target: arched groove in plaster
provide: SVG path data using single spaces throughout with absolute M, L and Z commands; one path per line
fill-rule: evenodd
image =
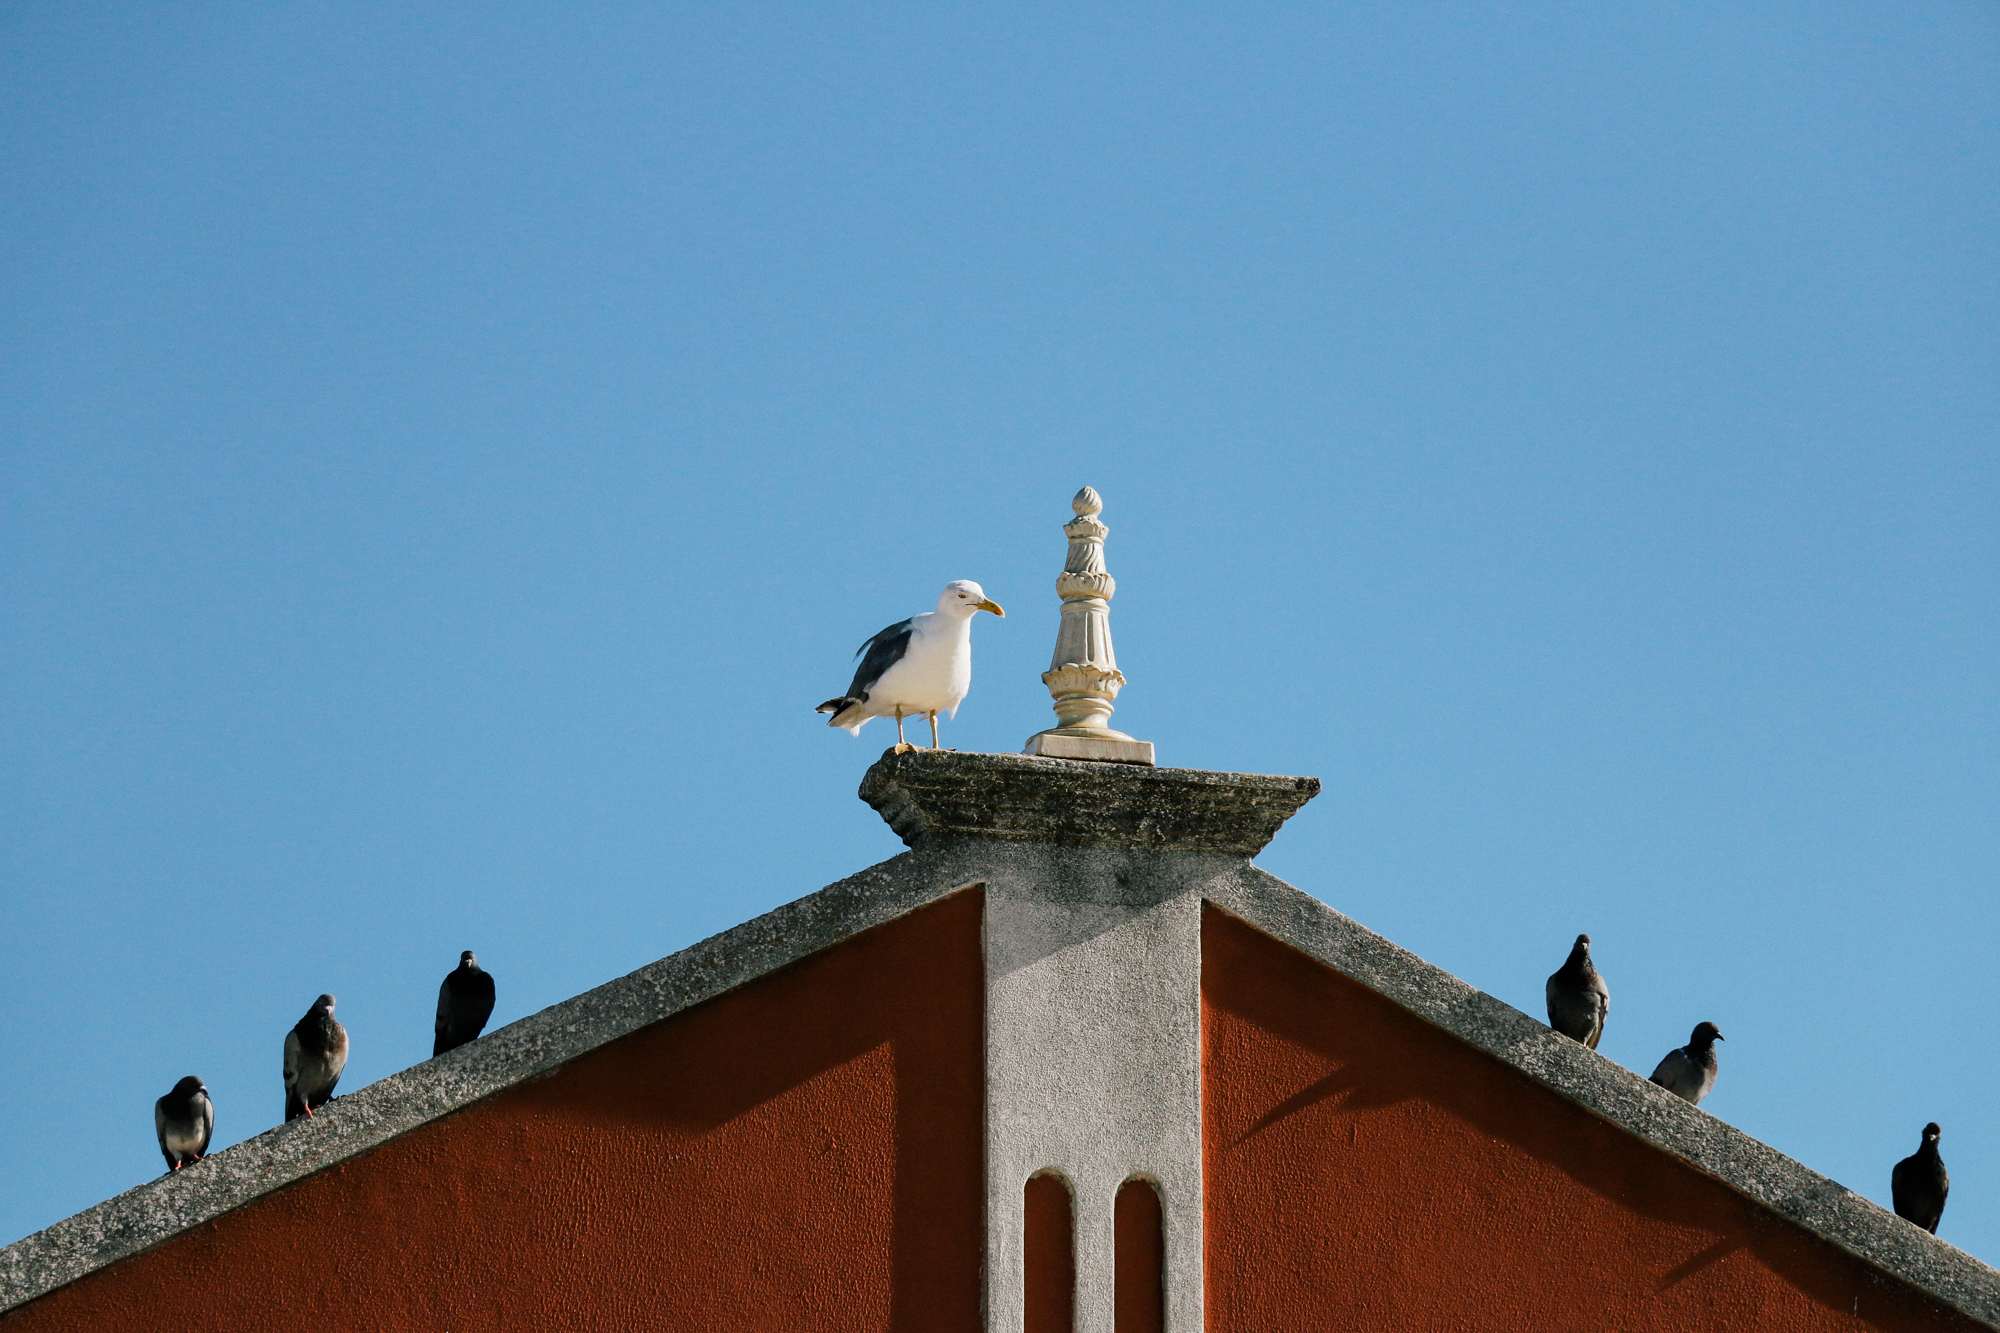
M 1164 1333 L 1166 1316 L 1165 1213 L 1160 1182 L 1149 1175 L 1134 1172 L 1120 1185 L 1114 1200 L 1114 1333 Z
M 1023 1243 L 1024 1273 L 1024 1333 L 1073 1333 L 1076 1298 L 1075 1201 L 1073 1188 L 1066 1174 L 1051 1167 L 1035 1171 L 1024 1184 Z

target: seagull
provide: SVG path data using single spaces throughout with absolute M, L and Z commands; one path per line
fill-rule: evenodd
M 215 1108 L 200 1077 L 190 1075 L 180 1079 L 169 1093 L 157 1099 L 155 1106 L 156 1135 L 170 1172 L 204 1158 L 212 1138 Z
M 945 586 L 934 612 L 921 613 L 884 629 L 861 646 L 855 656 L 863 658 L 846 695 L 820 703 L 815 712 L 832 714 L 828 724 L 856 734 L 872 716 L 895 716 L 898 733 L 897 754 L 920 748 L 906 743 L 903 733 L 903 718 L 928 715 L 933 749 L 938 748 L 937 715 L 942 712 L 951 717 L 968 693 L 970 680 L 970 620 L 980 610 L 1004 617 L 1004 609 L 986 597 L 979 583 L 958 579 Z
M 1554 1030 L 1595 1050 L 1599 1044 L 1608 1010 L 1608 988 L 1594 966 L 1590 952 L 1591 941 L 1589 934 L 1580 934 L 1576 939 L 1569 957 L 1560 969 L 1547 978 L 1545 990 L 1549 1024 Z
M 312 1119 L 313 1109 L 329 1101 L 349 1056 L 348 1031 L 334 1018 L 335 996 L 323 993 L 285 1038 L 283 1075 L 286 1092 L 286 1119 L 288 1123 L 302 1114 Z
M 458 965 L 440 984 L 435 1027 L 434 1057 L 478 1038 L 496 1002 L 493 978 L 480 968 L 472 950 L 465 950 Z
M 1895 1213 L 1935 1235 L 1939 1225 L 1949 1189 L 1949 1176 L 1939 1154 L 1940 1125 L 1932 1121 L 1923 1128 L 1920 1147 L 1915 1154 L 1898 1162 L 1892 1172 L 1892 1196 Z
M 1658 1065 L 1649 1080 L 1697 1106 L 1714 1088 L 1719 1068 L 1713 1042 L 1724 1039 L 1713 1023 L 1705 1021 L 1695 1026 L 1687 1046 L 1670 1051 Z

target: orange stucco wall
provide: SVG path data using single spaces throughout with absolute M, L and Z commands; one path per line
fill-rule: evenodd
M 982 1252 L 982 1023 L 981 898 L 969 890 L 599 1049 L 547 1077 L 476 1105 L 49 1295 L 0 1321 L 6 1333 L 76 1330 L 553 1330 L 970 1330 L 978 1327 Z
M 1207 1327 L 1217 1332 L 1257 1329 L 1473 1330 L 1526 1333 L 1714 1329 L 1785 1333 L 1807 1330 L 1973 1330 L 1976 1326 L 1561 1098 L 1292 949 L 1210 907 L 1203 925 Z

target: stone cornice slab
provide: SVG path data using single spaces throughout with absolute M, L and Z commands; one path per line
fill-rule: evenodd
M 1119 846 L 1135 850 L 1200 852 L 1252 857 L 1266 846 L 1282 824 L 1320 790 L 1319 779 L 1145 767 L 1025 756 L 920 750 L 897 754 L 890 750 L 865 774 L 859 793 L 912 849 L 940 837 L 985 838 L 1076 846 Z

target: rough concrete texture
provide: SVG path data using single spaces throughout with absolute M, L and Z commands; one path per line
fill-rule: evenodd
M 1265 846 L 1284 822 L 1320 790 L 1319 780 L 1083 762 L 1037 757 L 924 750 L 886 755 L 866 774 L 859 793 L 913 849 L 929 838 L 961 836 L 1074 846 L 1119 846 L 1160 851 L 1214 852 L 1251 858 Z
M 987 1260 L 988 1333 L 1011 1333 L 1024 1327 L 1023 1185 L 1038 1171 L 1055 1169 L 1070 1181 L 1075 1203 L 1075 1329 L 1080 1333 L 1114 1333 L 1115 1201 L 1120 1186 L 1136 1175 L 1156 1181 L 1164 1210 L 1167 1329 L 1195 1331 L 1202 1327 L 1202 1167 L 1200 1049 L 1200 930 L 1203 890 L 1212 880 L 1234 874 L 1241 860 L 1210 855 L 994 842 L 963 850 L 985 865 Z
M 1071 929 L 1100 907 L 1106 930 L 1128 922 L 1133 901 L 1094 902 L 1109 890 L 1163 903 L 1191 893 L 1377 992 L 1643 1140 L 1693 1165 L 1779 1215 L 1991 1326 L 2000 1329 L 2000 1273 L 1416 957 L 1247 862 L 1318 788 L 1317 781 L 926 751 L 884 758 L 868 772 L 860 791 L 914 850 L 456 1050 L 336 1100 L 316 1120 L 294 1122 L 112 1199 L 0 1251 L 0 1308 L 5 1310 L 510 1086 L 525 1082 L 597 1047 L 978 881 L 1033 886 L 1078 907 Z M 1102 847 L 1067 872 L 1060 847 Z

